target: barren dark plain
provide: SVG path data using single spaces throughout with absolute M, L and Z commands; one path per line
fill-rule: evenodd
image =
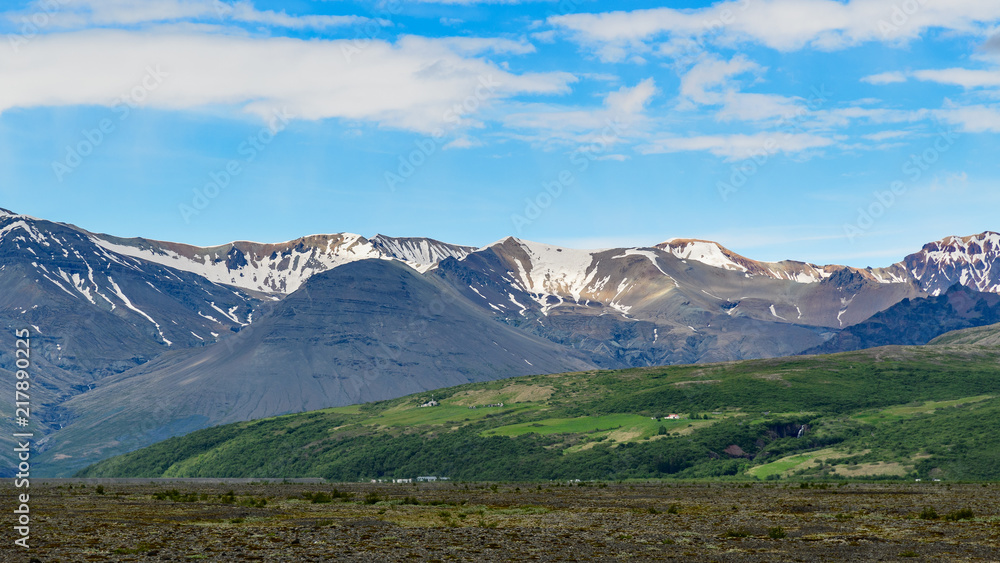
M 14 546 L 10 525 L 0 555 L 3 562 L 152 561 L 338 561 L 353 562 L 416 561 L 920 561 L 1000 561 L 1000 484 L 896 483 L 802 484 L 798 483 L 479 483 L 359 484 L 227 482 L 118 482 L 110 480 L 32 482 L 30 550 Z M 0 492 L 0 506 L 11 522 L 16 490 L 8 480 Z

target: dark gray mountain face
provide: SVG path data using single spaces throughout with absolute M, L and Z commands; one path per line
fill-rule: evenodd
M 0 369 L 14 369 L 14 336 L 17 329 L 30 329 L 33 370 L 37 375 L 32 397 L 39 429 L 53 429 L 66 422 L 68 413 L 59 406 L 70 397 L 95 387 L 107 376 L 129 370 L 171 350 L 206 346 L 246 325 L 261 303 L 240 290 L 215 284 L 190 273 L 107 252 L 91 240 L 89 233 L 66 225 L 16 215 L 0 210 L 0 333 Z M 11 406 L 2 403 L 0 410 L 6 416 Z
M 533 373 L 761 358 L 879 343 L 871 334 L 908 335 L 931 314 L 944 316 L 939 329 L 959 328 L 973 316 L 947 293 L 950 308 L 920 305 L 957 282 L 976 291 L 1000 293 L 1000 235 L 991 233 L 939 241 L 887 268 L 857 268 L 792 262 L 755 262 L 709 241 L 674 240 L 649 248 L 574 250 L 509 238 L 479 249 L 422 238 L 364 237 L 348 233 L 313 235 L 274 245 L 242 241 L 207 248 L 145 239 L 126 239 L 0 211 L 0 376 L 13 367 L 14 329 L 32 328 L 35 419 L 42 436 L 41 474 L 65 474 L 89 462 L 208 425 L 397 396 L 462 383 Z M 920 314 L 896 314 L 896 305 L 919 308 Z M 10 405 L 0 403 L 0 415 L 11 416 Z
M 1000 322 L 1000 294 L 977 292 L 967 287 L 956 284 L 945 293 L 937 296 L 902 301 L 862 322 L 843 330 L 822 345 L 806 350 L 803 354 L 818 354 L 857 350 L 887 345 L 922 345 L 945 333 L 958 330 L 989 325 Z
M 389 398 L 463 383 L 538 373 L 589 369 L 594 366 L 583 358 L 552 343 L 499 323 L 444 285 L 421 276 L 403 263 L 364 259 L 315 276 L 279 303 L 267 316 L 222 343 L 208 348 L 170 352 L 137 368 L 109 378 L 93 390 L 68 401 L 64 407 L 78 416 L 74 423 L 53 436 L 49 452 L 73 456 L 62 463 L 78 469 L 100 458 L 140 447 L 158 439 L 217 424 Z

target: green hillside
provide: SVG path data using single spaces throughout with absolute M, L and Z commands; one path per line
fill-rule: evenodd
M 840 354 L 712 364 L 544 375 L 465 385 L 399 399 L 240 423 L 202 430 L 96 464 L 77 474 L 86 477 L 321 477 L 341 481 L 435 475 L 464 480 L 512 480 L 670 478 L 911 478 L 961 480 L 1000 480 L 1000 352 L 986 347 L 927 346 L 882 348 Z M 419 406 L 434 398 L 438 406 Z
M 995 347 L 1000 345 L 1000 324 L 994 324 L 985 326 L 949 332 L 938 337 L 932 340 L 929 344 L 936 345 L 990 346 Z

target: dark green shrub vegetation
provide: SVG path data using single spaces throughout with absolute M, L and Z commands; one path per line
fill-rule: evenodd
M 970 519 L 974 518 L 974 514 L 972 510 L 968 508 L 963 508 L 958 510 L 947 513 L 944 517 L 945 520 L 950 521 L 957 521 L 966 519 Z
M 309 500 L 313 504 L 323 504 L 332 502 L 331 496 L 323 492 L 312 493 L 308 492 L 305 492 L 301 495 L 304 500 Z
M 182 493 L 176 489 L 169 489 L 171 490 L 155 493 L 151 496 L 158 500 L 169 500 L 175 502 L 195 502 L 199 500 L 199 495 L 195 493 Z
M 939 518 L 938 513 L 931 507 L 925 507 L 921 512 L 919 516 L 920 519 L 934 520 Z
M 728 529 L 723 535 L 723 537 L 730 538 L 746 538 L 752 535 L 750 530 L 744 526 L 740 526 L 740 527 Z
M 267 500 L 264 498 L 258 498 L 248 497 L 237 502 L 238 505 L 253 508 L 264 508 L 267 504 Z

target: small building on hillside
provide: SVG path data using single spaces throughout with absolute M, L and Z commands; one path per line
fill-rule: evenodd
M 680 415 L 676 414 L 670 414 L 665 417 L 665 418 L 669 420 L 678 420 L 682 417 Z
M 431 400 L 419 406 L 422 407 L 431 407 L 438 406 L 439 404 L 436 400 L 432 399 Z

